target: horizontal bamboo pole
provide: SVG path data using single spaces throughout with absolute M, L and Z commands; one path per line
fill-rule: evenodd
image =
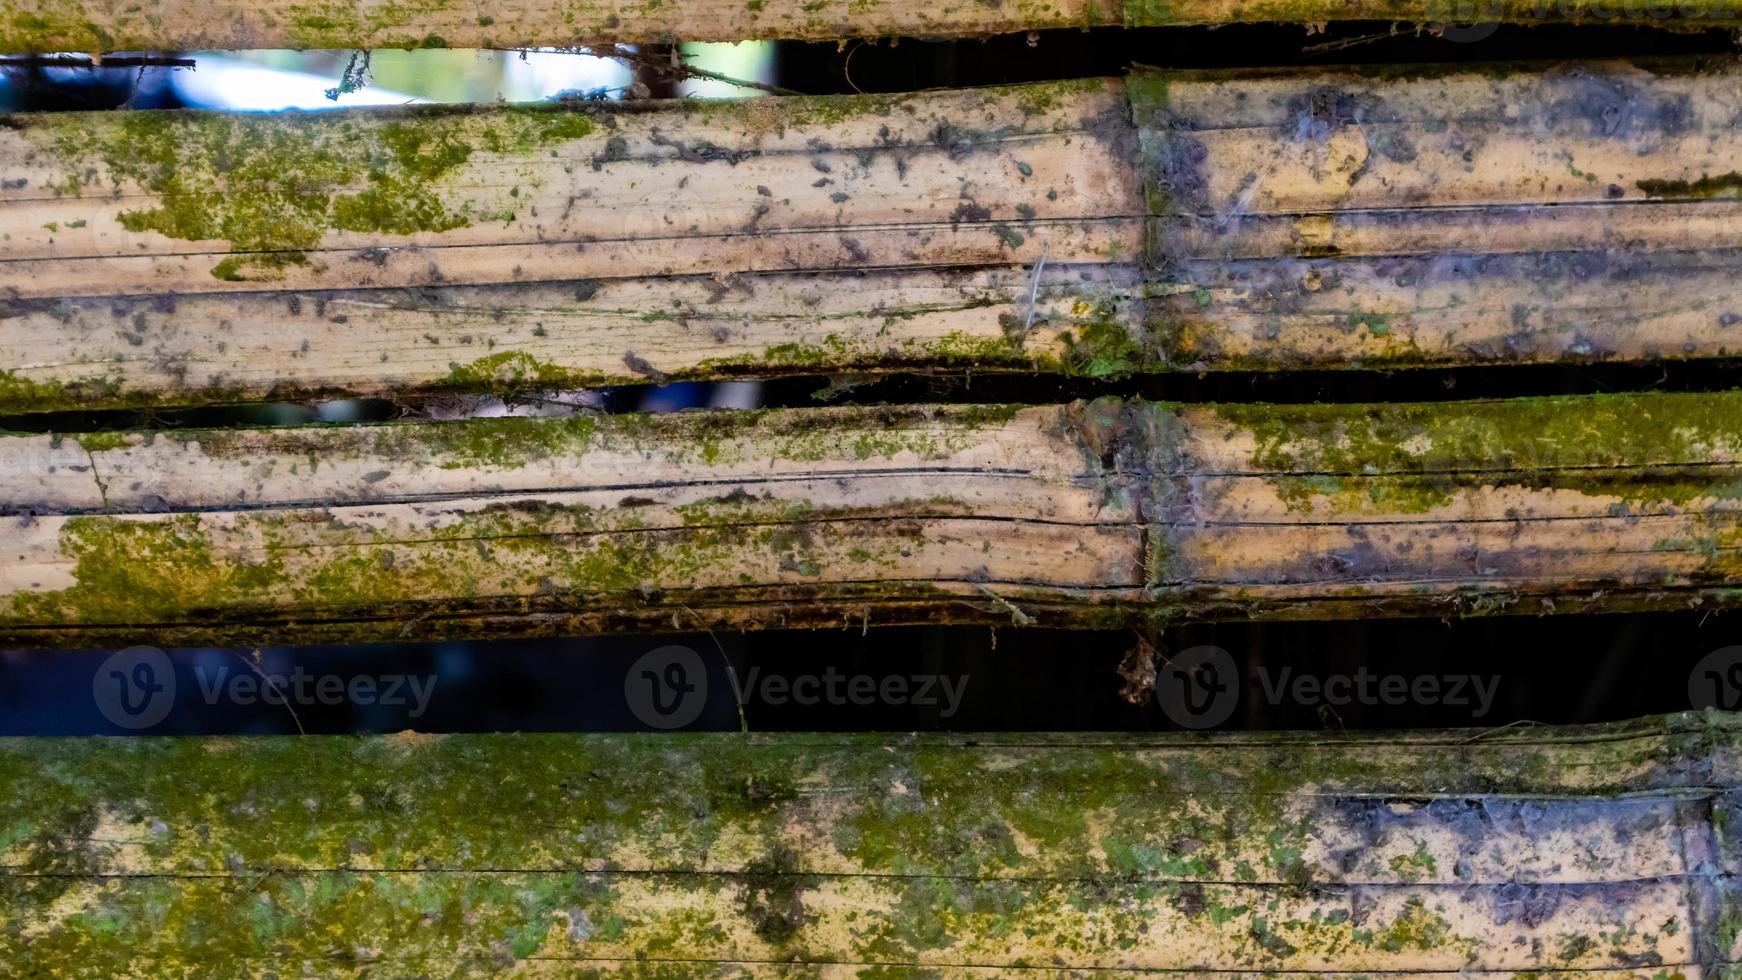
M 1733 717 L 1714 713 L 1581 728 L 1381 735 L 1285 733 L 1182 738 L 1168 735 L 401 735 L 381 737 L 45 739 L 0 741 L 0 887 L 6 894 L 0 960 L 25 976 L 533 974 L 852 976 L 917 969 L 948 977 L 1160 970 L 1206 975 L 1378 974 L 1577 977 L 1716 976 L 1736 961 L 1739 730 Z
M 1342 19 L 1467 24 L 1475 22 L 1630 24 L 1682 27 L 1726 27 L 1742 21 L 1742 7 L 1733 0 L 1600 0 L 1196 0 L 1184 3 L 1153 0 L 1063 0 L 1002 4 L 953 0 L 928 4 L 899 0 L 682 0 L 662 4 L 618 0 L 581 4 L 536 0 L 461 8 L 446 0 L 336 2 L 291 0 L 186 0 L 127 5 L 81 0 L 7 0 L 0 4 L 0 52 L 256 49 L 263 48 L 522 48 L 595 44 L 766 39 L 834 40 L 886 36 L 971 36 L 1058 28 L 1131 27 L 1271 22 L 1313 24 Z
M 1175 405 L 1107 400 L 1058 406 L 854 408 L 398 423 L 366 426 L 0 437 L 0 641 L 20 645 L 198 644 L 674 629 L 971 622 L 1105 627 L 1217 618 L 1324 618 L 1728 607 L 1739 595 L 1737 484 L 1742 472 L 1742 392 L 1375 405 Z
M 1730 328 L 1742 322 L 1742 310 L 1725 282 L 1735 276 L 1742 239 L 1742 135 L 1731 125 L 1737 80 L 1610 66 L 1560 66 L 1540 72 L 1461 73 L 1396 76 L 1290 72 L 1135 78 L 1133 102 L 1159 196 L 1156 253 L 1177 266 L 1152 320 L 1165 334 L 1157 341 L 1176 365 L 1263 368 L 1369 366 L 1734 355 Z
M 1730 287 L 1742 254 L 1742 133 L 1733 124 L 1736 69 L 1600 64 L 1540 70 L 1370 75 L 1338 71 L 1171 74 L 913 95 L 625 106 L 570 105 L 258 115 L 172 112 L 83 113 L 10 117 L 0 135 L 0 412 L 281 398 L 557 388 L 749 375 L 924 369 L 1030 371 L 1099 376 L 1136 372 L 1731 356 L 1742 311 Z

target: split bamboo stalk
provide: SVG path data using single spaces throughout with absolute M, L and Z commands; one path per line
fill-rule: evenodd
M 847 408 L 419 422 L 365 426 L 0 436 L 0 643 L 49 646 L 335 641 L 413 637 L 954 622 L 1113 627 L 1220 618 L 1329 618 L 1728 607 L 1737 596 L 1742 393 L 1650 394 L 1387 405 L 1176 405 L 1104 400 L 1060 406 Z
M 399 735 L 386 737 L 33 739 L 0 741 L 0 888 L 5 896 L 0 962 L 23 976 L 422 975 L 857 976 L 899 973 L 990 977 L 1160 970 L 1207 976 L 1371 975 L 1584 977 L 1722 976 L 1736 964 L 1739 731 L 1734 717 L 1682 715 L 1622 724 L 1477 733 L 1171 735 Z
M 586 4 L 538 0 L 460 7 L 446 0 L 336 2 L 332 0 L 191 0 L 126 5 L 87 0 L 6 0 L 0 7 L 0 52 L 16 52 L 326 48 L 346 49 L 558 47 L 618 42 L 651 43 L 793 39 L 825 41 L 886 36 L 972 36 L 1059 28 L 1138 27 L 1268 22 L 1314 24 L 1342 20 L 1469 24 L 1475 22 L 1630 24 L 1700 28 L 1733 26 L 1742 20 L 1737 0 L 1208 0 L 1181 3 L 1156 0 L 1036 0 L 1007 4 L 950 0 L 940 3 L 881 0 L 609 0 Z
M 1602 64 L 1497 71 L 1158 73 L 1000 89 L 631 107 L 587 104 L 242 115 L 174 111 L 11 116 L 0 127 L 0 411 L 481 390 L 513 391 L 732 376 L 937 368 L 1078 374 L 1731 356 L 1742 311 L 1731 288 L 1742 246 L 1742 131 L 1734 123 L 1742 77 L 1732 66 Z

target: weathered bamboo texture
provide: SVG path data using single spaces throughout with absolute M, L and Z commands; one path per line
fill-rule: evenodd
M 148 112 L 10 117 L 0 135 L 0 411 L 453 390 L 554 388 L 770 373 L 927 369 L 1044 371 L 1101 376 L 1147 371 L 1729 355 L 1741 308 L 1731 287 L 1742 246 L 1742 72 L 1604 64 L 1511 73 L 1165 75 L 914 95 L 626 106 L 569 105 L 260 115 Z
M 1417 405 L 1185 406 L 1108 401 L 1030 408 L 857 408 L 411 423 L 348 427 L 0 437 L 0 642 L 48 646 L 383 639 L 487 634 L 957 622 L 1113 627 L 1191 619 L 1526 613 L 1727 606 L 1739 596 L 1738 464 L 1742 462 L 1742 393 L 1623 395 Z
M 1742 78 L 1730 66 L 1715 74 L 1657 74 L 1638 68 L 1573 66 L 1535 74 L 1398 78 L 1289 73 L 1239 78 L 1140 76 L 1133 102 L 1164 199 L 1156 252 L 1173 270 L 1158 314 L 1159 346 L 1176 366 L 1287 367 L 1731 355 L 1742 307 L 1731 284 L 1742 267 Z
M 794 977 L 1083 975 L 1079 971 L 1178 971 L 1205 976 L 1383 976 L 1722 977 L 1737 958 L 1740 733 L 1735 718 L 1713 713 L 1582 728 L 1371 735 L 1286 733 L 1199 737 L 1156 735 L 404 735 L 381 737 L 44 739 L 0 741 L 1 972 L 17 976 L 467 976 L 480 974 Z
M 1734 355 L 1742 307 L 1731 284 L 1742 269 L 1742 78 L 1730 66 L 1713 75 L 1655 73 L 1642 68 L 1570 66 L 1539 73 L 1396 78 L 1316 73 L 1134 77 L 1132 100 L 1159 195 L 1156 254 L 1170 273 L 1152 316 L 1159 347 L 1176 367 L 1292 367 Z
M 1637 24 L 1691 28 L 1730 26 L 1742 21 L 1742 6 L 1734 0 L 1209 0 L 1024 0 L 1014 3 L 956 0 L 928 3 L 899 0 L 533 0 L 462 7 L 446 0 L 359 0 L 174 0 L 125 5 L 93 0 L 0 0 L 0 52 L 256 49 L 261 48 L 486 48 L 557 47 L 615 42 L 736 41 L 754 39 L 833 40 L 887 36 L 983 35 L 1045 29 L 1271 22 L 1314 24 L 1337 20 L 1369 19 L 1425 23 L 1470 22 Z

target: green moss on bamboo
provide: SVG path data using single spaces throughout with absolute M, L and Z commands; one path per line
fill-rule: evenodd
M 733 126 L 754 132 L 834 126 L 853 119 L 869 117 L 889 117 L 899 113 L 932 115 L 937 110 L 937 93 L 865 93 L 850 95 L 791 96 L 772 99 L 726 100 L 685 100 L 676 107 L 686 115 L 698 117 L 711 124 Z M 1074 99 L 1108 89 L 1110 81 L 1104 78 L 1087 78 L 982 88 L 973 93 L 983 104 L 1012 103 L 1025 120 L 1072 104 Z M 1081 123 L 1076 119 L 1059 119 L 1058 128 L 1073 128 Z M 935 123 L 951 123 L 940 117 Z
M 631 596 L 679 586 L 770 553 L 782 567 L 843 569 L 861 563 L 867 572 L 888 560 L 886 553 L 865 551 L 862 563 L 832 546 L 842 532 L 820 514 L 799 526 L 745 525 L 739 518 L 717 513 L 713 522 L 675 530 L 602 535 L 637 523 L 634 510 L 596 514 L 581 505 L 477 509 L 414 525 L 397 519 L 379 527 L 347 524 L 343 515 L 239 514 L 223 519 L 184 514 L 158 520 L 92 516 L 69 518 L 59 535 L 63 554 L 73 562 L 74 585 L 55 591 L 15 593 L 0 602 L 0 623 L 166 623 L 204 616 L 243 617 L 265 610 L 374 615 L 398 607 L 438 600 L 458 607 L 513 596 L 557 593 Z M 217 541 L 252 541 L 243 554 Z
M 817 343 L 792 342 L 772 345 L 757 353 L 704 359 L 690 369 L 677 371 L 673 376 L 704 378 L 728 374 L 752 374 L 769 369 L 785 372 L 797 371 L 890 370 L 923 365 L 981 368 L 991 370 L 1056 370 L 1059 360 L 1043 351 L 1031 350 L 1007 334 L 980 336 L 958 330 L 936 338 L 906 338 L 889 342 L 829 332 Z
M 0 369 L 0 414 L 56 411 L 92 407 L 119 408 L 159 406 L 173 402 L 154 391 L 127 389 L 121 378 L 108 374 L 96 374 L 68 381 L 57 380 L 37 381 L 21 376 L 19 372 Z M 233 389 L 215 388 L 201 393 L 202 399 L 223 400 L 233 394 Z
M 887 370 L 905 366 L 933 364 L 953 368 L 968 367 L 986 370 L 1024 370 L 1090 377 L 1121 376 L 1155 367 L 1156 360 L 1126 326 L 1117 297 L 1083 298 L 1074 301 L 1064 318 L 1040 317 L 1030 322 L 1010 312 L 999 316 L 1000 334 L 979 335 L 956 330 L 936 338 L 905 338 L 894 342 L 829 333 L 818 343 L 792 343 L 769 346 L 760 354 L 708 359 L 699 363 L 692 373 L 698 377 L 761 367 L 828 370 Z M 1034 340 L 1036 327 L 1058 331 L 1057 345 L 1042 345 Z
M 142 439 L 141 434 L 127 431 L 104 431 L 72 435 L 71 439 L 76 442 L 88 453 L 108 452 L 127 448 Z
M 1109 315 L 1101 319 L 1087 321 L 1074 331 L 1068 331 L 1061 335 L 1066 347 L 1064 363 L 1069 369 L 1066 373 L 1094 377 L 1122 377 L 1155 366 L 1155 358 L 1143 343 L 1129 331 L 1125 325 Z
M 315 517 L 296 511 L 149 518 L 83 517 L 69 519 L 60 532 L 61 553 L 73 564 L 74 585 L 53 591 L 17 593 L 0 602 L 0 623 L 166 623 L 212 613 L 244 618 L 266 609 L 358 611 L 429 602 L 474 603 L 550 592 L 644 595 L 772 554 L 780 567 L 806 576 L 855 567 L 866 580 L 892 565 L 889 540 L 924 548 L 920 531 L 857 542 L 836 518 L 850 514 L 815 510 L 804 500 L 711 502 L 679 508 L 683 528 L 613 536 L 606 533 L 642 529 L 635 507 L 595 513 L 582 506 L 485 507 L 434 514 L 408 512 L 381 525 L 351 525 L 341 510 Z M 182 431 L 148 434 L 100 433 L 77 437 L 89 452 L 106 452 L 163 438 L 198 444 L 207 458 L 367 459 L 451 468 L 515 468 L 562 457 L 578 465 L 595 452 L 655 455 L 677 465 L 710 466 L 757 460 L 883 459 L 911 453 L 923 459 L 942 459 L 981 439 L 980 430 L 1012 419 L 1014 406 L 974 406 L 950 410 L 854 408 L 553 419 L 514 418 L 374 426 L 243 431 Z M 934 500 L 917 502 L 918 511 L 971 512 L 964 504 Z M 898 506 L 881 508 L 877 516 L 899 516 Z M 216 541 L 249 543 L 241 552 Z
M 569 106 L 517 106 L 485 112 L 404 111 L 378 123 L 350 113 L 289 115 L 271 118 L 215 112 L 148 111 L 116 114 L 72 113 L 32 123 L 25 132 L 47 145 L 65 169 L 50 188 L 60 195 L 83 196 L 100 180 L 134 183 L 158 198 L 155 206 L 121 213 L 120 223 L 131 232 L 155 232 L 182 241 L 226 241 L 235 254 L 219 262 L 211 273 L 221 279 L 274 278 L 288 265 L 299 264 L 333 230 L 403 235 L 448 230 L 496 215 L 501 204 L 463 195 L 442 185 L 478 151 L 519 154 L 588 135 L 595 125 L 589 113 Z
M 613 380 L 602 372 L 572 369 L 544 360 L 523 351 L 500 351 L 479 358 L 467 364 L 451 363 L 449 374 L 428 386 L 436 390 L 498 391 L 512 395 L 529 391 L 551 391 L 598 386 Z
M 0 369 L 0 411 L 27 411 L 50 410 L 66 406 L 71 399 L 65 383 L 58 381 L 36 381 L 20 377 L 16 371 Z
M 1695 181 L 1654 179 L 1637 181 L 1638 188 L 1650 197 L 1659 198 L 1701 198 L 1742 197 L 1742 172 L 1734 171 L 1719 175 L 1704 175 Z
M 1689 394 L 1644 393 L 1444 403 L 1367 405 L 1218 405 L 1216 415 L 1251 434 L 1255 445 L 1250 461 L 1290 505 L 1310 510 L 1319 499 L 1344 510 L 1417 513 L 1447 505 L 1463 487 L 1500 483 L 1615 497 L 1626 505 L 1680 505 L 1696 499 L 1742 497 L 1742 484 L 1725 472 L 1710 475 L 1696 466 L 1716 454 L 1742 453 L 1742 392 Z M 1635 471 L 1604 473 L 1603 468 L 1654 465 L 1650 479 Z
M 1682 723 L 1604 727 L 1518 744 L 1433 741 L 1377 748 L 1356 737 L 1271 738 L 1216 745 L 1142 736 L 1111 745 L 1105 736 L 1008 747 L 929 737 L 744 738 L 734 735 L 484 735 L 282 739 L 1 740 L 0 859 L 54 878 L 14 881 L 6 890 L 23 922 L 52 915 L 53 928 L 0 935 L 0 957 L 16 963 L 69 956 L 86 965 L 213 972 L 268 961 L 440 973 L 501 971 L 530 956 L 743 961 L 747 955 L 808 961 L 937 962 L 940 951 L 1000 963 L 1014 946 L 1040 951 L 1049 964 L 1123 965 L 1163 927 L 1248 968 L 1287 969 L 1306 963 L 1472 962 L 1486 939 L 1460 935 L 1433 898 L 1374 903 L 1360 918 L 1277 877 L 1271 863 L 1361 816 L 1335 809 L 1411 786 L 1533 800 L 1536 807 L 1668 786 L 1707 785 L 1711 758 L 1737 746 L 1734 725 L 1698 729 Z M 1562 965 L 1598 964 L 1654 949 L 1658 921 L 1634 922 L 1625 903 L 1583 937 L 1560 937 Z M 1445 825 L 1432 837 L 1445 857 L 1464 856 L 1467 828 Z M 853 891 L 818 903 L 811 894 L 845 879 Z M 108 881 L 96 877 L 124 862 L 128 873 Z
M 59 51 L 87 51 L 104 52 L 156 45 L 116 45 L 126 37 L 116 35 L 117 21 L 129 20 L 126 14 L 112 11 L 104 17 L 77 0 L 35 0 L 27 5 L 14 1 L 0 3 L 0 50 L 21 53 L 45 53 Z
M 1021 408 L 1013 405 L 970 405 L 945 407 L 837 407 L 797 411 L 773 409 L 538 418 L 502 418 L 344 426 L 309 426 L 263 429 L 182 429 L 84 434 L 74 438 L 97 441 L 105 449 L 132 442 L 148 444 L 157 438 L 198 445 L 205 457 L 217 460 L 262 458 L 374 459 L 455 468 L 513 468 L 565 456 L 579 464 L 587 454 L 606 450 L 646 453 L 675 464 L 724 465 L 759 459 L 813 461 L 841 454 L 845 434 L 851 434 L 846 446 L 860 458 L 888 458 L 908 452 L 932 460 L 962 450 L 983 437 L 983 430 L 1010 422 Z
M 304 0 L 290 9 L 292 16 L 283 26 L 293 47 L 308 49 L 331 48 L 441 48 L 447 45 L 439 36 L 418 31 L 418 25 L 430 21 L 431 15 L 443 13 L 449 8 L 449 0 L 396 0 L 390 3 L 362 6 L 329 0 Z

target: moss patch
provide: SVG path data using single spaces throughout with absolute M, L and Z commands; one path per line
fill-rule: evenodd
M 100 184 L 135 184 L 158 198 L 157 206 L 121 212 L 120 223 L 132 232 L 154 232 L 179 240 L 227 242 L 236 254 L 212 269 L 218 279 L 270 278 L 336 230 L 404 235 L 447 230 L 497 216 L 500 206 L 442 186 L 478 150 L 515 155 L 588 135 L 595 125 L 590 115 L 575 108 L 528 106 L 481 112 L 437 110 L 398 113 L 381 122 L 355 113 L 285 114 L 269 117 L 214 112 L 146 111 L 110 114 L 69 113 L 34 122 L 26 131 L 49 146 L 65 171 L 50 187 L 57 195 L 102 195 Z
M 1460 486 L 1497 482 L 1618 497 L 1628 504 L 1678 504 L 1705 497 L 1742 498 L 1742 488 L 1726 472 L 1703 476 L 1696 467 L 1716 453 L 1742 453 L 1742 392 L 1686 394 L 1617 394 L 1421 404 L 1351 405 L 1218 405 L 1216 413 L 1254 438 L 1251 465 L 1264 472 L 1286 502 L 1310 511 L 1316 498 L 1328 498 L 1337 508 L 1420 513 L 1449 503 Z M 1648 479 L 1636 473 L 1604 473 L 1602 469 L 1646 464 L 1662 467 Z M 1678 472 L 1673 463 L 1691 464 L 1696 471 Z
M 923 525 L 903 519 L 911 512 L 969 513 L 959 502 L 925 498 L 868 509 L 823 509 L 802 499 L 741 497 L 679 505 L 680 526 L 646 529 L 639 507 L 600 509 L 541 501 L 474 507 L 423 505 L 361 517 L 341 508 L 142 517 L 88 516 L 69 519 L 59 534 L 60 549 L 73 566 L 74 585 L 50 591 L 22 592 L 0 599 L 0 624 L 187 622 L 215 616 L 244 621 L 267 610 L 381 615 L 405 607 L 475 608 L 522 597 L 611 594 L 630 604 L 707 577 L 726 587 L 768 584 L 777 570 L 815 579 L 826 569 L 851 581 L 876 582 L 895 561 L 896 551 L 924 548 Z M 950 410 L 857 408 L 540 419 L 526 418 L 256 431 L 181 431 L 150 434 L 101 433 L 79 438 L 87 450 L 101 453 L 162 438 L 197 444 L 210 460 L 275 458 L 292 467 L 361 460 L 446 469 L 504 469 L 554 461 L 583 469 L 593 454 L 652 459 L 694 468 L 769 460 L 944 458 L 984 438 L 979 430 L 1008 422 L 1015 408 L 977 406 Z M 760 569 L 723 580 L 721 569 Z
M 1636 182 L 1639 189 L 1650 197 L 1659 198 L 1697 198 L 1742 197 L 1742 174 L 1735 171 L 1715 176 L 1704 176 L 1694 181 L 1648 179 Z
M 263 961 L 426 975 L 500 972 L 531 956 L 649 963 L 635 975 L 691 976 L 695 960 L 1125 966 L 1135 959 L 1180 971 L 1227 963 L 1243 969 L 1384 971 L 1429 963 L 1449 970 L 1513 950 L 1521 885 L 1471 884 L 1445 872 L 1453 861 L 1500 862 L 1518 842 L 1449 808 L 1384 802 L 1421 793 L 1468 794 L 1473 804 L 1534 822 L 1608 842 L 1636 817 L 1640 793 L 1709 786 L 1713 761 L 1736 750 L 1734 721 L 1685 717 L 1469 741 L 1265 732 L 1236 739 L 1090 735 L 968 740 L 946 736 L 528 735 L 0 740 L 0 855 L 8 866 L 61 878 L 0 880 L 15 917 L 40 929 L 0 931 L 0 958 L 24 964 L 71 958 L 104 972 L 233 973 Z M 1684 942 L 1651 901 L 1630 902 L 1637 884 L 1582 886 L 1614 889 L 1615 903 L 1549 921 L 1543 958 L 1594 970 L 1621 960 L 1676 963 Z M 1441 884 L 1395 901 L 1386 886 L 1302 888 L 1280 878 L 1271 857 L 1317 849 L 1312 880 L 1386 882 L 1384 866 L 1347 868 L 1329 844 L 1367 833 L 1422 842 L 1441 858 Z M 1735 923 L 1675 923 L 1727 937 Z

